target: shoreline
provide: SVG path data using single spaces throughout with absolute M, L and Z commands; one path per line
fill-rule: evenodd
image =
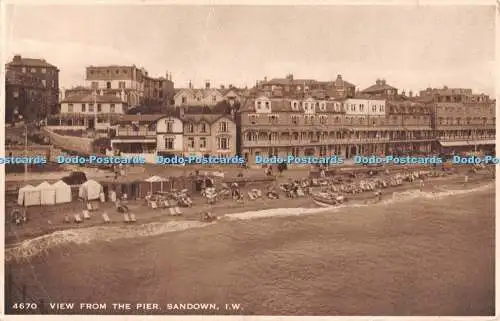
M 199 203 L 189 208 L 181 208 L 183 214 L 179 216 L 170 216 L 167 211 L 148 208 L 144 213 L 144 205 L 138 204 L 130 204 L 131 212 L 136 213 L 138 223 L 125 223 L 121 220 L 114 220 L 110 223 L 104 223 L 100 217 L 100 212 L 94 221 L 86 221 L 80 225 L 62 223 L 52 226 L 38 227 L 34 229 L 22 231 L 22 226 L 18 231 L 15 226 L 6 230 L 5 247 L 10 248 L 15 247 L 25 241 L 51 234 L 59 231 L 76 230 L 102 226 L 117 227 L 130 227 L 152 223 L 183 221 L 199 221 L 199 212 L 206 210 L 217 216 L 229 215 L 247 212 L 253 212 L 283 208 L 295 209 L 300 208 L 322 208 L 315 204 L 310 196 L 289 199 L 280 194 L 280 199 L 271 200 L 264 197 L 256 200 L 246 200 L 242 203 L 238 203 L 231 200 L 224 200 L 214 205 Z M 468 184 L 464 187 L 462 175 L 453 174 L 445 177 L 427 178 L 423 192 L 445 191 L 439 185 L 451 186 L 464 189 L 474 188 L 484 183 L 491 181 L 491 177 L 484 177 L 480 174 L 476 174 L 470 177 Z M 402 185 L 383 189 L 383 201 L 389 199 L 392 193 L 420 190 L 418 184 L 406 182 Z M 345 203 L 346 206 L 358 204 L 369 204 L 378 205 L 378 202 L 373 202 L 376 198 L 372 192 L 364 192 L 355 196 Z M 196 197 L 195 202 L 204 200 Z M 113 216 L 119 215 L 114 213 L 108 213 Z

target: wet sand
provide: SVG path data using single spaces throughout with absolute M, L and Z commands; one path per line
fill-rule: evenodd
M 494 189 L 436 199 L 425 198 L 359 208 L 346 208 L 339 211 L 292 217 L 277 217 L 253 220 L 224 221 L 201 228 L 160 235 L 78 245 L 66 245 L 49 250 L 48 254 L 23 262 L 7 264 L 7 272 L 12 274 L 13 282 L 18 286 L 25 284 L 28 296 L 48 302 L 148 302 L 161 304 L 163 314 L 216 314 L 329 315 L 494 315 L 494 228 L 495 224 Z M 217 303 L 221 307 L 229 303 L 240 303 L 243 309 L 238 311 L 168 310 L 168 303 Z M 20 292 L 14 288 L 13 297 L 20 298 Z

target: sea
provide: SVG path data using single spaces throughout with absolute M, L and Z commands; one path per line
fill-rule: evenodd
M 495 314 L 495 192 L 493 182 L 470 187 L 446 186 L 430 191 L 412 191 L 398 192 L 377 204 L 347 205 L 336 208 L 283 208 L 226 215 L 215 222 L 177 221 L 128 226 L 103 226 L 61 231 L 28 240 L 10 247 L 5 251 L 6 271 L 11 285 L 7 294 L 10 303 L 24 301 L 42 302 L 106 303 L 107 309 L 91 314 L 242 314 L 246 315 L 415 316 L 486 316 Z M 159 309 L 149 310 L 111 311 L 109 307 L 116 302 L 158 304 Z M 58 313 L 85 314 L 91 312 L 76 309 Z M 17 310 L 9 313 L 27 313 Z M 203 303 L 211 308 L 201 308 Z

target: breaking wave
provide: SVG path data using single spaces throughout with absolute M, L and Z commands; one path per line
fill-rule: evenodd
M 216 223 L 206 223 L 195 221 L 172 221 L 168 222 L 156 222 L 139 225 L 118 227 L 101 226 L 58 231 L 22 242 L 5 250 L 5 261 L 21 260 L 45 253 L 48 249 L 69 243 L 78 244 L 87 244 L 98 241 L 111 241 L 120 239 L 153 236 L 216 224 Z M 223 215 L 222 220 L 237 221 L 263 218 L 308 215 L 326 212 L 337 212 L 345 208 L 387 205 L 419 198 L 432 199 L 438 199 L 446 197 L 484 191 L 494 187 L 493 182 L 472 189 L 452 190 L 442 190 L 435 192 L 423 192 L 415 190 L 396 192 L 391 195 L 385 195 L 386 199 L 376 204 L 346 204 L 334 207 L 318 208 L 281 208 L 252 211 Z

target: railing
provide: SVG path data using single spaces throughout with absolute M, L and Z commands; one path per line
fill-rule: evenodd
M 389 138 L 344 138 L 342 139 L 337 139 L 319 140 L 315 139 L 299 140 L 273 140 L 251 141 L 244 141 L 242 145 L 245 147 L 264 147 L 272 145 L 300 146 L 319 145 L 344 144 L 351 144 L 374 143 L 380 143 L 389 142 L 393 141 Z M 431 140 L 432 138 L 426 139 Z
M 156 131 L 152 131 L 142 130 L 137 131 L 126 129 L 120 129 L 118 128 L 116 132 L 116 136 L 156 136 Z
M 467 136 L 449 137 L 438 137 L 437 139 L 441 141 L 464 141 L 483 140 L 495 140 L 497 136 L 493 135 L 482 135 L 473 136 L 475 135 L 471 136 Z

